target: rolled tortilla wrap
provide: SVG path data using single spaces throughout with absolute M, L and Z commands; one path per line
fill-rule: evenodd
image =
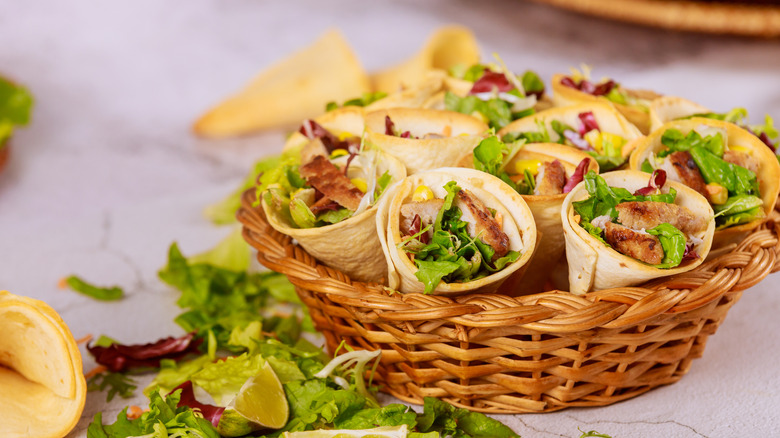
M 563 256 L 565 244 L 561 222 L 560 210 L 567 193 L 562 193 L 555 195 L 520 195 L 532 211 L 540 238 L 539 244 L 519 287 L 523 293 L 532 293 L 542 290 L 544 283 L 551 275 L 551 269 Z M 566 182 L 571 177 L 580 162 L 584 159 L 589 159 L 588 167 L 584 173 L 592 170 L 598 173 L 599 169 L 598 164 L 588 154 L 564 145 L 549 143 L 525 144 L 509 161 L 505 168 L 514 169 L 518 160 L 537 160 L 543 162 L 550 162 L 557 160 L 562 164 L 566 174 Z M 463 167 L 473 168 L 473 154 L 469 154 L 458 163 Z
M 366 118 L 366 131 L 365 138 L 368 143 L 399 159 L 406 167 L 409 175 L 422 171 L 455 165 L 458 159 L 470 151 L 483 139 L 488 128 L 483 122 L 471 116 L 455 112 L 407 108 L 398 108 L 367 113 Z M 392 135 L 386 135 L 386 119 L 388 115 L 399 132 L 409 131 L 410 139 Z M 433 134 L 437 138 L 424 138 Z
M 386 189 L 377 200 L 363 211 L 337 223 L 311 228 L 298 228 L 283 211 L 273 207 L 265 200 L 261 201 L 269 224 L 278 231 L 294 238 L 310 254 L 326 265 L 342 271 L 354 280 L 361 281 L 383 282 L 387 275 L 385 258 L 375 229 L 376 203 L 388 194 Z M 375 181 L 387 171 L 391 177 L 391 184 L 406 177 L 406 171 L 402 163 L 393 157 L 375 149 L 361 152 L 349 165 L 349 178 L 362 178 L 368 182 L 368 188 L 372 187 L 371 178 Z M 344 156 L 333 160 L 342 169 L 349 157 Z M 362 202 L 367 202 L 365 194 Z
M 638 105 L 628 105 L 611 101 L 603 96 L 596 96 L 562 84 L 561 80 L 568 76 L 561 74 L 555 74 L 552 79 L 551 85 L 553 96 L 552 100 L 556 107 L 562 107 L 585 103 L 599 102 L 609 104 L 615 107 L 627 120 L 638 128 L 641 133 L 647 134 L 651 129 L 651 120 L 649 114 L 648 108 Z M 646 90 L 635 90 L 623 88 L 617 85 L 621 92 L 630 97 L 645 101 L 649 105 L 662 96 L 652 91 Z
M 423 184 L 432 190 L 435 198 L 445 198 L 446 192 L 443 185 L 454 180 L 460 188 L 468 190 L 488 208 L 496 211 L 495 217 L 500 217 L 501 228 L 509 240 L 509 249 L 520 252 L 520 257 L 500 270 L 483 278 L 461 283 L 447 283 L 442 280 L 432 293 L 438 295 L 457 295 L 469 292 L 474 293 L 486 293 L 495 291 L 505 280 L 514 275 L 521 275 L 536 248 L 537 234 L 531 211 L 521 196 L 499 179 L 488 174 L 471 169 L 459 168 L 443 168 L 422 172 L 410 176 L 388 190 L 388 195 L 379 202 L 376 227 L 386 258 L 389 275 L 389 286 L 405 293 L 419 293 L 424 291 L 424 286 L 415 275 L 417 267 L 399 245 L 402 241 L 400 222 L 400 213 L 402 205 L 410 201 L 416 188 Z
M 78 422 L 86 400 L 86 384 L 83 373 L 80 351 L 66 324 L 53 309 L 41 301 L 0 291 L 0 329 L 4 335 L 0 337 L 0 419 L 0 437 L 28 437 L 59 438 L 67 435 Z
M 445 71 L 456 65 L 471 65 L 479 61 L 479 48 L 472 32 L 467 28 L 460 26 L 447 26 L 439 29 L 430 37 L 423 48 L 415 55 L 397 66 L 372 74 L 371 78 L 372 88 L 376 91 L 384 91 L 393 94 L 401 89 L 416 87 L 430 70 L 438 69 Z
M 592 112 L 599 126 L 600 131 L 621 136 L 625 141 L 622 150 L 622 157 L 627 160 L 635 145 L 635 141 L 643 136 L 641 132 L 613 107 L 607 103 L 597 102 L 575 105 L 564 107 L 555 107 L 515 121 L 499 131 L 498 135 L 501 139 L 506 135 L 527 132 L 538 132 L 542 124 L 549 133 L 551 141 L 558 142 L 560 137 L 552 128 L 552 122 L 556 121 L 564 123 L 576 129 L 580 126 L 579 114 L 588 112 Z
M 696 259 L 684 261 L 676 267 L 668 269 L 660 269 L 620 253 L 604 244 L 589 233 L 576 221 L 573 202 L 587 199 L 589 195 L 584 182 L 577 185 L 564 200 L 561 211 L 562 224 L 566 243 L 566 256 L 568 260 L 570 291 L 576 294 L 582 294 L 594 290 L 636 285 L 655 278 L 673 275 L 694 269 L 707 257 L 713 240 L 715 224 L 712 208 L 704 197 L 681 183 L 667 180 L 663 188 L 663 193 L 668 193 L 671 186 L 678 192 L 674 203 L 690 210 L 694 215 L 708 219 L 706 230 L 695 237 L 702 240 L 692 247 L 700 257 Z M 649 177 L 646 173 L 634 171 L 616 171 L 601 175 L 610 187 L 622 187 L 633 193 L 639 189 L 647 186 Z
M 666 123 L 698 114 L 703 114 L 712 112 L 708 108 L 686 99 L 674 96 L 664 96 L 654 100 L 649 106 L 650 128 L 650 132 L 654 132 Z
M 760 197 L 763 202 L 763 210 L 766 216 L 747 223 L 716 230 L 713 244 L 713 248 L 718 248 L 741 241 L 749 232 L 762 224 L 773 210 L 780 190 L 780 164 L 772 151 L 756 136 L 734 124 L 722 121 L 704 118 L 693 118 L 668 122 L 657 129 L 647 137 L 637 142 L 636 148 L 630 159 L 630 169 L 635 170 L 641 170 L 642 164 L 652 156 L 665 148 L 661 141 L 663 134 L 669 129 L 677 129 L 685 135 L 691 131 L 703 126 L 710 127 L 706 129 L 723 130 L 727 137 L 726 149 L 735 146 L 747 150 L 750 155 L 758 160 L 759 168 L 756 174 L 759 185 Z

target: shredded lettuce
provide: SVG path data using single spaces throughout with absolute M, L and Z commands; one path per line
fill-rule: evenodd
M 79 277 L 74 275 L 70 275 L 65 280 L 68 287 L 73 290 L 80 293 L 98 300 L 107 301 L 113 301 L 121 299 L 124 295 L 124 290 L 117 286 L 107 287 L 102 287 L 96 286 L 85 281 Z
M 0 150 L 4 147 L 7 139 L 11 137 L 16 126 L 26 126 L 29 122 L 33 104 L 33 98 L 26 88 L 0 77 Z

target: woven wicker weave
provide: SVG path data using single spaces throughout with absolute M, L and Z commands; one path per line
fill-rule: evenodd
M 332 353 L 342 341 L 358 349 L 383 350 L 376 378 L 382 390 L 410 403 L 421 404 L 424 396 L 439 397 L 454 405 L 488 413 L 548 412 L 574 406 L 602 406 L 633 397 L 660 385 L 676 382 L 689 370 L 692 360 L 702 355 L 708 336 L 714 333 L 744 289 L 755 285 L 770 273 L 780 269 L 779 214 L 776 210 L 768 223 L 751 234 L 740 245 L 702 264 L 696 270 L 636 287 L 617 288 L 576 296 L 567 292 L 554 291 L 514 298 L 501 295 L 465 295 L 453 299 L 439 296 L 393 293 L 380 286 L 350 281 L 345 275 L 321 264 L 292 242 L 291 238 L 272 229 L 264 219 L 262 209 L 252 207 L 254 192 L 246 191 L 238 214 L 246 241 L 258 250 L 258 259 L 264 266 L 287 275 L 308 308 L 318 330 L 322 332 Z

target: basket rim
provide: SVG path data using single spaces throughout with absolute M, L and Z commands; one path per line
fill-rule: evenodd
M 780 199 L 766 222 L 748 235 L 742 242 L 706 261 L 692 271 L 650 281 L 639 286 L 614 288 L 590 292 L 584 295 L 575 295 L 567 291 L 550 291 L 515 297 L 498 294 L 467 294 L 454 297 L 397 292 L 378 284 L 353 281 L 343 273 L 321 263 L 296 244 L 292 238 L 271 228 L 260 206 L 255 206 L 256 192 L 251 188 L 242 193 L 241 204 L 236 216 L 243 227 L 243 238 L 258 251 L 257 260 L 266 267 L 286 275 L 295 286 L 326 295 L 335 304 L 360 307 L 369 311 L 358 316 L 364 321 L 400 323 L 443 319 L 469 330 L 496 328 L 510 324 L 544 334 L 583 334 L 596 329 L 622 329 L 639 324 L 648 324 L 655 318 L 696 310 L 719 299 L 727 293 L 741 291 L 755 285 L 771 273 L 780 270 Z

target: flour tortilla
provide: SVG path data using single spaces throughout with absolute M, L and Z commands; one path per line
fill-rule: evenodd
M 437 198 L 442 198 L 447 194 L 443 186 L 450 181 L 456 181 L 459 187 L 469 190 L 489 208 L 494 209 L 503 216 L 502 230 L 508 235 L 510 242 L 510 249 L 521 252 L 521 257 L 500 271 L 480 279 L 464 283 L 440 283 L 432 294 L 439 295 L 457 295 L 465 293 L 486 293 L 493 292 L 506 280 L 515 275 L 522 276 L 524 271 L 536 248 L 537 240 L 537 233 L 532 213 L 521 196 L 499 179 L 488 174 L 471 169 L 459 168 L 442 168 L 411 175 L 390 189 L 387 197 L 383 198 L 378 206 L 378 213 L 376 219 L 376 228 L 386 258 L 389 275 L 389 287 L 405 293 L 420 293 L 424 291 L 424 285 L 415 277 L 416 267 L 403 250 L 399 249 L 397 245 L 401 242 L 400 227 L 400 207 L 410 200 L 415 188 L 422 184 L 429 187 Z
M 366 114 L 366 131 L 365 138 L 368 143 L 398 158 L 406 167 L 409 175 L 422 171 L 456 165 L 458 159 L 472 150 L 486 135 L 488 128 L 486 124 L 471 116 L 455 112 L 413 108 L 398 108 L 373 112 Z M 409 131 L 413 137 L 421 137 L 427 134 L 443 134 L 446 138 L 426 139 L 403 138 L 385 134 L 385 117 L 389 115 L 398 131 Z
M 295 227 L 275 209 L 271 207 L 265 202 L 261 202 L 269 223 L 274 229 L 292 237 L 310 254 L 326 265 L 341 271 L 356 281 L 384 282 L 387 275 L 385 260 L 377 234 L 375 225 L 376 203 L 365 211 L 338 223 L 319 227 L 303 229 Z M 404 178 L 406 174 L 403 164 L 393 157 L 378 151 L 370 151 L 379 155 L 375 179 L 388 171 L 392 178 L 391 184 Z M 369 180 L 361 174 L 365 169 L 358 156 L 350 164 L 350 177 L 361 176 Z M 387 189 L 379 198 L 387 197 Z M 343 166 L 345 162 L 338 163 Z
M 635 141 L 643 136 L 641 132 L 613 107 L 607 103 L 599 102 L 594 102 L 563 107 L 555 107 L 515 121 L 500 130 L 498 134 L 499 138 L 510 133 L 538 131 L 537 123 L 544 123 L 548 130 L 553 141 L 557 141 L 557 135 L 552 129 L 551 124 L 554 119 L 576 128 L 580 125 L 578 114 L 585 112 L 592 111 L 601 131 L 622 136 L 626 141 L 622 152 L 625 159 L 629 156 L 635 145 Z
M 700 258 L 689 261 L 684 261 L 677 267 L 669 269 L 659 269 L 622 254 L 607 246 L 591 235 L 575 221 L 573 202 L 587 199 L 589 195 L 584 182 L 577 185 L 564 200 L 561 212 L 562 224 L 565 237 L 566 252 L 569 268 L 570 291 L 578 295 L 594 290 L 637 285 L 652 279 L 673 275 L 691 270 L 703 262 L 709 253 L 713 240 L 715 225 L 713 210 L 705 198 L 683 184 L 668 180 L 663 189 L 666 193 L 672 186 L 677 192 L 675 204 L 688 208 L 695 215 L 709 219 L 706 230 L 698 236 L 703 241 L 693 247 Z M 631 170 L 610 172 L 602 175 L 609 186 L 626 188 L 632 193 L 648 184 L 649 174 Z
M 56 312 L 44 302 L 0 291 L 0 331 L 4 334 L 0 338 L 0 425 L 0 436 L 11 438 L 23 437 L 60 438 L 68 434 L 79 420 L 86 398 L 86 384 L 82 369 L 81 355 L 74 339 L 66 325 Z
M 708 108 L 703 106 L 689 100 L 683 98 L 672 96 L 664 96 L 653 101 L 650 106 L 649 114 L 651 126 L 651 132 L 655 131 L 666 123 L 683 118 L 692 116 L 696 114 L 703 114 L 713 112 Z
M 331 29 L 313 44 L 269 68 L 254 79 L 241 91 L 212 108 L 197 121 L 193 128 L 196 134 L 207 137 L 226 137 L 246 134 L 265 129 L 291 125 L 321 113 L 328 102 L 333 101 L 341 102 L 370 91 L 369 80 L 359 61 L 340 32 Z
M 634 106 L 622 104 L 610 101 L 605 96 L 594 96 L 590 94 L 562 84 L 561 81 L 566 76 L 562 74 L 557 74 L 553 76 L 551 85 L 553 96 L 553 102 L 556 107 L 563 107 L 583 103 L 600 102 L 610 104 L 616 108 L 628 121 L 636 126 L 644 135 L 651 131 L 651 121 L 648 111 Z M 659 94 L 648 90 L 640 90 L 622 89 L 623 92 L 633 97 L 645 99 L 652 102 L 661 97 Z
M 563 256 L 565 244 L 561 222 L 560 212 L 563 201 L 568 194 L 557 195 L 520 195 L 531 210 L 535 219 L 537 230 L 541 237 L 533 258 L 523 279 L 522 289 L 524 293 L 530 293 L 542 291 L 545 281 L 549 278 L 551 269 Z M 597 162 L 586 153 L 567 146 L 551 143 L 538 143 L 524 145 L 507 164 L 507 168 L 512 168 L 518 160 L 538 160 L 544 162 L 550 162 L 557 159 L 564 167 L 567 179 L 571 177 L 578 164 L 585 158 L 589 158 L 589 166 L 585 173 L 592 170 L 598 173 L 599 169 Z M 473 168 L 473 154 L 469 154 L 459 162 L 462 167 Z
M 702 125 L 718 128 L 726 131 L 728 146 L 738 146 L 748 149 L 751 155 L 758 159 L 761 164 L 757 175 L 764 211 L 767 217 L 773 210 L 780 190 L 780 164 L 772 151 L 756 136 L 734 124 L 722 121 L 704 118 L 693 118 L 668 122 L 647 137 L 638 142 L 635 150 L 630 159 L 630 169 L 639 171 L 643 162 L 653 154 L 664 148 L 661 142 L 662 135 L 668 129 L 674 128 L 686 134 Z M 718 248 L 741 241 L 749 232 L 764 223 L 767 218 L 761 218 L 751 222 L 716 231 L 713 248 Z
M 437 30 L 428 40 L 423 48 L 411 58 L 396 66 L 371 75 L 371 81 L 374 91 L 382 91 L 390 93 L 394 93 L 404 89 L 415 88 L 422 82 L 429 71 L 437 69 L 446 71 L 457 65 L 468 66 L 479 62 L 479 48 L 472 32 L 467 28 L 460 26 L 447 26 Z

